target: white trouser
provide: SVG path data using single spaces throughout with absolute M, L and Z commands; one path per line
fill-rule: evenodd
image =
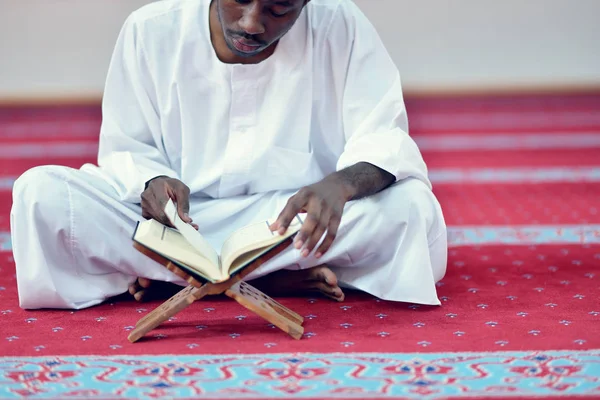
M 31 169 L 21 176 L 14 185 L 11 218 L 12 241 L 16 266 L 20 306 L 27 309 L 46 308 L 83 308 L 98 304 L 110 297 L 124 293 L 137 277 L 187 284 L 169 271 L 132 248 L 131 237 L 137 221 L 142 219 L 140 205 L 122 203 L 111 186 L 98 176 L 80 170 L 57 166 L 45 166 Z M 445 275 L 447 256 L 446 229 L 440 205 L 429 188 L 418 180 L 405 180 L 371 197 L 347 203 L 337 237 L 329 251 L 319 261 L 312 256 L 304 258 L 292 246 L 257 270 L 247 279 L 252 279 L 280 269 L 308 268 L 324 263 L 332 268 L 343 286 L 359 289 L 385 300 L 440 305 L 434 284 Z M 190 198 L 190 214 L 200 231 L 215 248 L 219 249 L 227 235 L 236 229 L 250 223 L 277 216 L 293 191 L 265 193 L 221 199 Z

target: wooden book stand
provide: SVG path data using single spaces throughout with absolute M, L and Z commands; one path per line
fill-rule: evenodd
M 160 255 L 134 242 L 134 246 L 137 250 L 163 265 L 177 275 L 187 281 L 189 285 L 139 320 L 127 339 L 133 343 L 168 319 L 181 311 L 191 304 L 207 295 L 216 295 L 224 293 L 246 308 L 260 316 L 296 339 L 300 339 L 305 331 L 302 326 L 303 318 L 299 315 L 271 298 L 244 281 L 243 278 L 289 246 L 293 242 L 290 237 L 267 253 L 261 256 L 245 268 L 225 282 L 217 283 L 202 283 L 188 273 Z

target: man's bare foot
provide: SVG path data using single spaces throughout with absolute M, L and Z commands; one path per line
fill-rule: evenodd
M 130 285 L 128 291 L 138 302 L 169 298 L 182 289 L 181 286 L 167 282 L 153 281 L 146 278 L 139 277 L 134 283 Z
M 340 302 L 344 300 L 345 296 L 342 290 L 338 285 L 337 277 L 331 269 L 323 265 L 303 270 L 281 270 L 249 282 L 253 286 L 270 296 L 282 296 L 305 295 L 311 292 L 319 292 L 327 297 Z
M 271 296 L 282 296 L 280 297 L 299 295 L 305 295 L 312 292 L 319 292 L 325 296 L 337 301 L 343 301 L 345 296 L 338 284 L 336 275 L 326 265 L 321 265 L 313 268 L 302 270 L 281 270 L 250 282 L 253 286 Z M 139 277 L 128 289 L 129 292 L 138 302 L 169 298 L 182 289 L 179 285 L 167 282 L 155 281 Z

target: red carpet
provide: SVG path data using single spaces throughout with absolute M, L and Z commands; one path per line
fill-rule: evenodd
M 212 299 L 190 307 L 138 344 L 129 344 L 126 339 L 127 332 L 143 314 L 159 303 L 137 304 L 131 301 L 118 301 L 83 311 L 21 311 L 16 304 L 15 282 L 11 271 L 2 281 L 4 288 L 1 314 L 3 337 L 16 337 L 0 343 L 4 355 L 79 354 L 206 354 L 272 352 L 427 352 L 509 350 L 592 349 L 600 348 L 600 336 L 596 328 L 600 327 L 599 248 L 577 246 L 546 246 L 507 248 L 500 246 L 477 248 L 460 248 L 451 250 L 449 272 L 438 289 L 444 306 L 434 307 L 379 302 L 369 296 L 353 295 L 343 304 L 337 304 L 322 298 L 308 299 L 282 299 L 283 303 L 306 317 L 306 337 L 300 341 L 292 341 L 278 330 L 267 326 L 263 321 L 227 298 Z
M 430 169 L 434 189 L 444 208 L 451 243 L 447 275 L 439 285 L 441 308 L 381 302 L 369 296 L 352 292 L 342 305 L 323 299 L 280 299 L 282 303 L 306 316 L 305 338 L 296 342 L 228 299 L 216 298 L 196 303 L 138 343 L 130 344 L 126 339 L 129 330 L 142 315 L 157 306 L 159 302 L 140 304 L 124 298 L 84 311 L 24 311 L 19 308 L 8 232 L 11 181 L 31 166 L 51 163 L 76 167 L 93 160 L 101 115 L 97 106 L 0 108 L 0 251 L 0 312 L 0 354 L 6 357 L 19 356 L 162 355 L 166 354 L 199 355 L 273 354 L 272 362 L 282 354 L 340 354 L 376 353 L 391 358 L 418 353 L 440 364 L 442 355 L 478 353 L 482 357 L 493 356 L 496 363 L 506 363 L 495 352 L 524 352 L 515 359 L 546 363 L 553 357 L 580 357 L 577 371 L 568 372 L 589 386 L 575 384 L 556 389 L 566 378 L 534 377 L 539 380 L 553 382 L 553 395 L 600 395 L 599 379 L 589 378 L 600 373 L 600 252 L 600 95 L 419 99 L 407 100 L 412 134 L 420 145 Z M 546 385 L 529 392 L 499 379 L 488 392 L 447 392 L 456 382 L 446 380 L 439 392 L 408 391 L 403 396 L 457 396 L 486 397 L 496 390 L 513 390 L 511 396 L 545 394 Z M 305 398 L 340 397 L 342 392 L 305 393 L 286 386 L 285 395 Z M 43 386 L 27 385 L 13 389 L 30 395 Z M 242 395 L 215 391 L 217 399 Z M 376 392 L 363 392 L 357 398 L 368 398 Z M 288 367 L 299 361 L 285 359 Z M 180 396 L 168 391 L 161 396 Z M 568 351 L 557 355 L 545 351 Z M 527 373 L 514 368 L 511 373 Z

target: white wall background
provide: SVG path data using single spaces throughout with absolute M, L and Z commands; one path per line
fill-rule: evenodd
M 376 26 L 402 73 L 405 89 L 409 92 L 436 91 L 502 90 L 508 87 L 542 88 L 600 86 L 600 0 L 355 0 Z M 113 45 L 121 25 L 127 14 L 151 0 L 0 0 L 0 100 L 42 98 L 83 98 L 100 96 Z

